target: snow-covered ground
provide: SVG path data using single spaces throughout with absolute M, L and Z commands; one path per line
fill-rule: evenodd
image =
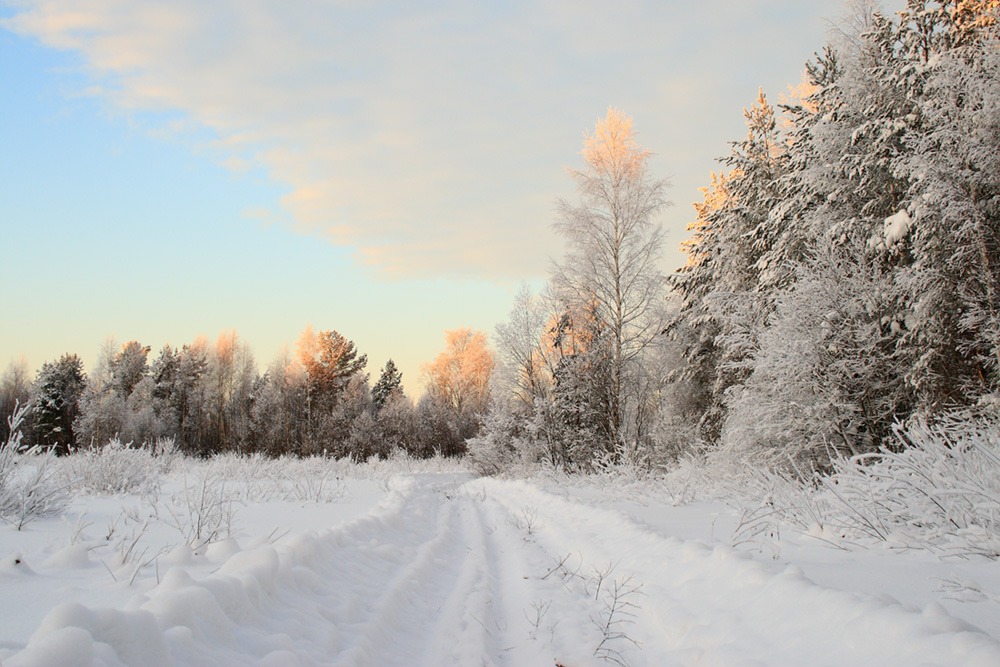
M 729 547 L 740 516 L 724 503 L 699 501 L 676 505 L 658 489 L 540 478 L 530 481 L 490 479 L 456 471 L 371 474 L 358 479 L 301 475 L 263 481 L 187 464 L 141 494 L 78 497 L 61 517 L 36 520 L 20 531 L 0 527 L 0 665 L 565 665 L 621 664 L 634 665 L 1000 665 L 1000 568 L 990 559 L 940 560 L 925 552 L 897 553 L 878 548 L 836 549 L 802 535 L 788 533 Z

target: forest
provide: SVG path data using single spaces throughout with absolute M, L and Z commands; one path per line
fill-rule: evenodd
M 466 329 L 445 332 L 445 351 L 424 369 L 425 391 L 417 403 L 403 393 L 400 374 L 391 360 L 373 377 L 355 344 L 334 330 L 305 329 L 294 348 L 260 371 L 252 352 L 234 331 L 154 353 L 140 341 L 106 342 L 90 374 L 75 353 L 47 362 L 33 379 L 25 363 L 12 363 L 0 378 L 0 413 L 22 412 L 18 446 L 50 449 L 61 455 L 115 441 L 153 448 L 168 440 L 185 453 L 202 457 L 224 452 L 368 459 L 401 451 L 416 457 L 467 455 L 486 474 L 540 465 L 581 472 L 618 464 L 653 473 L 695 456 L 804 477 L 828 472 L 837 460 L 907 448 L 907 428 L 939 424 L 995 430 L 1000 413 L 1000 34 L 996 0 L 909 1 L 906 10 L 891 18 L 859 2 L 808 64 L 803 84 L 776 105 L 762 92 L 744 111 L 747 135 L 731 145 L 693 213 L 684 266 L 669 274 L 662 269 L 663 231 L 656 218 L 668 203 L 669 183 L 649 171 L 650 151 L 637 143 L 632 118 L 612 107 L 585 140 L 582 169 L 571 172 L 578 196 L 559 203 L 555 228 L 566 248 L 539 294 L 522 286 L 505 321 L 490 335 Z M 0 442 L 12 440 L 12 421 L 0 425 Z

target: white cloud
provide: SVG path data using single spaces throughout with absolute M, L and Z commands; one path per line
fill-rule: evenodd
M 764 8 L 771 25 L 781 11 L 801 11 L 797 1 L 702 3 L 679 2 L 617 3 L 552 0 L 544 3 L 300 2 L 177 0 L 42 0 L 20 3 L 6 26 L 51 46 L 80 52 L 106 97 L 127 111 L 178 111 L 218 136 L 211 146 L 221 162 L 239 170 L 256 163 L 291 189 L 281 203 L 293 220 L 292 228 L 356 248 L 357 260 L 393 276 L 519 277 L 543 272 L 558 244 L 549 231 L 554 199 L 572 187 L 560 166 L 577 163 L 582 133 L 611 104 L 635 116 L 641 140 L 662 155 L 674 156 L 677 143 L 713 157 L 723 152 L 728 136 L 703 137 L 698 117 L 722 112 L 739 120 L 739 109 L 753 98 L 730 102 L 728 85 L 705 85 L 706 77 L 726 78 L 758 50 L 781 51 L 755 23 Z M 807 53 L 793 53 L 795 72 Z M 682 98 L 663 105 L 671 90 Z M 839 1 L 831 0 L 826 13 L 834 13 Z M 706 181 L 709 165 L 696 178 Z M 691 126 L 679 131 L 677 118 Z

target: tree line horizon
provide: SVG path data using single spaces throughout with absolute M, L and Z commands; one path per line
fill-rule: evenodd
M 133 340 L 120 345 L 108 337 L 89 376 L 78 354 L 68 353 L 42 366 L 32 381 L 25 359 L 10 364 L 0 378 L 0 412 L 9 417 L 17 405 L 30 407 L 22 426 L 26 446 L 38 445 L 64 455 L 76 449 L 101 446 L 112 439 L 150 447 L 160 439 L 173 438 L 187 454 L 202 455 L 226 451 L 367 457 L 400 449 L 417 456 L 457 454 L 469 432 L 468 414 L 475 372 L 488 379 L 493 363 L 484 333 L 465 328 L 445 331 L 446 350 L 421 368 L 424 392 L 416 403 L 403 391 L 402 374 L 390 357 L 372 386 L 365 353 L 360 355 L 353 342 L 334 330 L 315 331 L 310 323 L 299 335 L 292 354 L 287 347 L 261 372 L 250 348 L 232 329 L 222 332 L 213 344 L 203 335 L 177 349 L 166 343 L 154 359 L 150 347 Z M 10 424 L 0 425 L 0 440 L 6 441 Z

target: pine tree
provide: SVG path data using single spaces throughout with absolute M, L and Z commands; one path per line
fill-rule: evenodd
M 373 405 L 377 411 L 381 411 L 387 402 L 394 396 L 402 393 L 402 374 L 397 368 L 392 359 L 389 359 L 383 368 L 377 381 L 373 387 L 371 392 Z
M 112 362 L 111 368 L 113 389 L 124 399 L 128 399 L 133 389 L 148 373 L 147 357 L 150 350 L 150 346 L 142 346 L 136 341 L 130 341 L 124 345 Z
M 694 234 L 684 245 L 689 261 L 671 278 L 672 286 L 682 297 L 682 304 L 667 329 L 686 349 L 687 367 L 679 376 L 701 388 L 705 405 L 701 426 L 702 436 L 709 441 L 717 440 L 724 418 L 725 394 L 729 387 L 742 383 L 749 374 L 749 359 L 757 345 L 756 340 L 770 311 L 775 289 L 788 283 L 791 240 L 771 215 L 780 200 L 778 184 L 787 169 L 788 154 L 778 134 L 774 110 L 761 90 L 754 104 L 744 111 L 749 134 L 742 142 L 733 142 L 731 153 L 724 161 L 730 173 L 713 177 L 712 187 L 705 190 L 705 202 L 696 205 L 697 220 L 689 228 Z
M 925 93 L 920 99 L 921 124 L 911 127 L 906 137 L 907 152 L 897 159 L 897 169 L 910 178 L 909 205 L 911 231 L 905 240 L 913 260 L 909 280 L 913 296 L 911 308 L 915 325 L 906 338 L 917 359 L 911 374 L 925 411 L 934 411 L 938 405 L 962 404 L 1000 388 L 1000 205 L 1000 64 L 996 15 L 984 2 L 959 2 L 948 12 L 921 12 L 915 2 L 909 10 L 917 27 L 901 33 L 908 52 L 921 55 L 930 47 L 940 52 L 922 68 L 926 74 Z M 928 31 L 935 40 L 926 48 Z
M 358 356 L 354 343 L 335 331 L 321 331 L 306 343 L 300 340 L 299 358 L 307 374 L 311 399 L 323 405 L 331 406 L 353 376 L 362 373 L 367 364 L 367 355 Z M 302 334 L 307 337 L 311 334 L 311 327 Z
M 65 354 L 58 361 L 44 364 L 32 388 L 32 403 L 34 407 L 34 415 L 35 443 L 44 447 L 51 447 L 58 454 L 67 454 L 74 442 L 73 425 L 79 411 L 79 400 L 86 384 L 86 377 L 81 359 L 75 354 Z

